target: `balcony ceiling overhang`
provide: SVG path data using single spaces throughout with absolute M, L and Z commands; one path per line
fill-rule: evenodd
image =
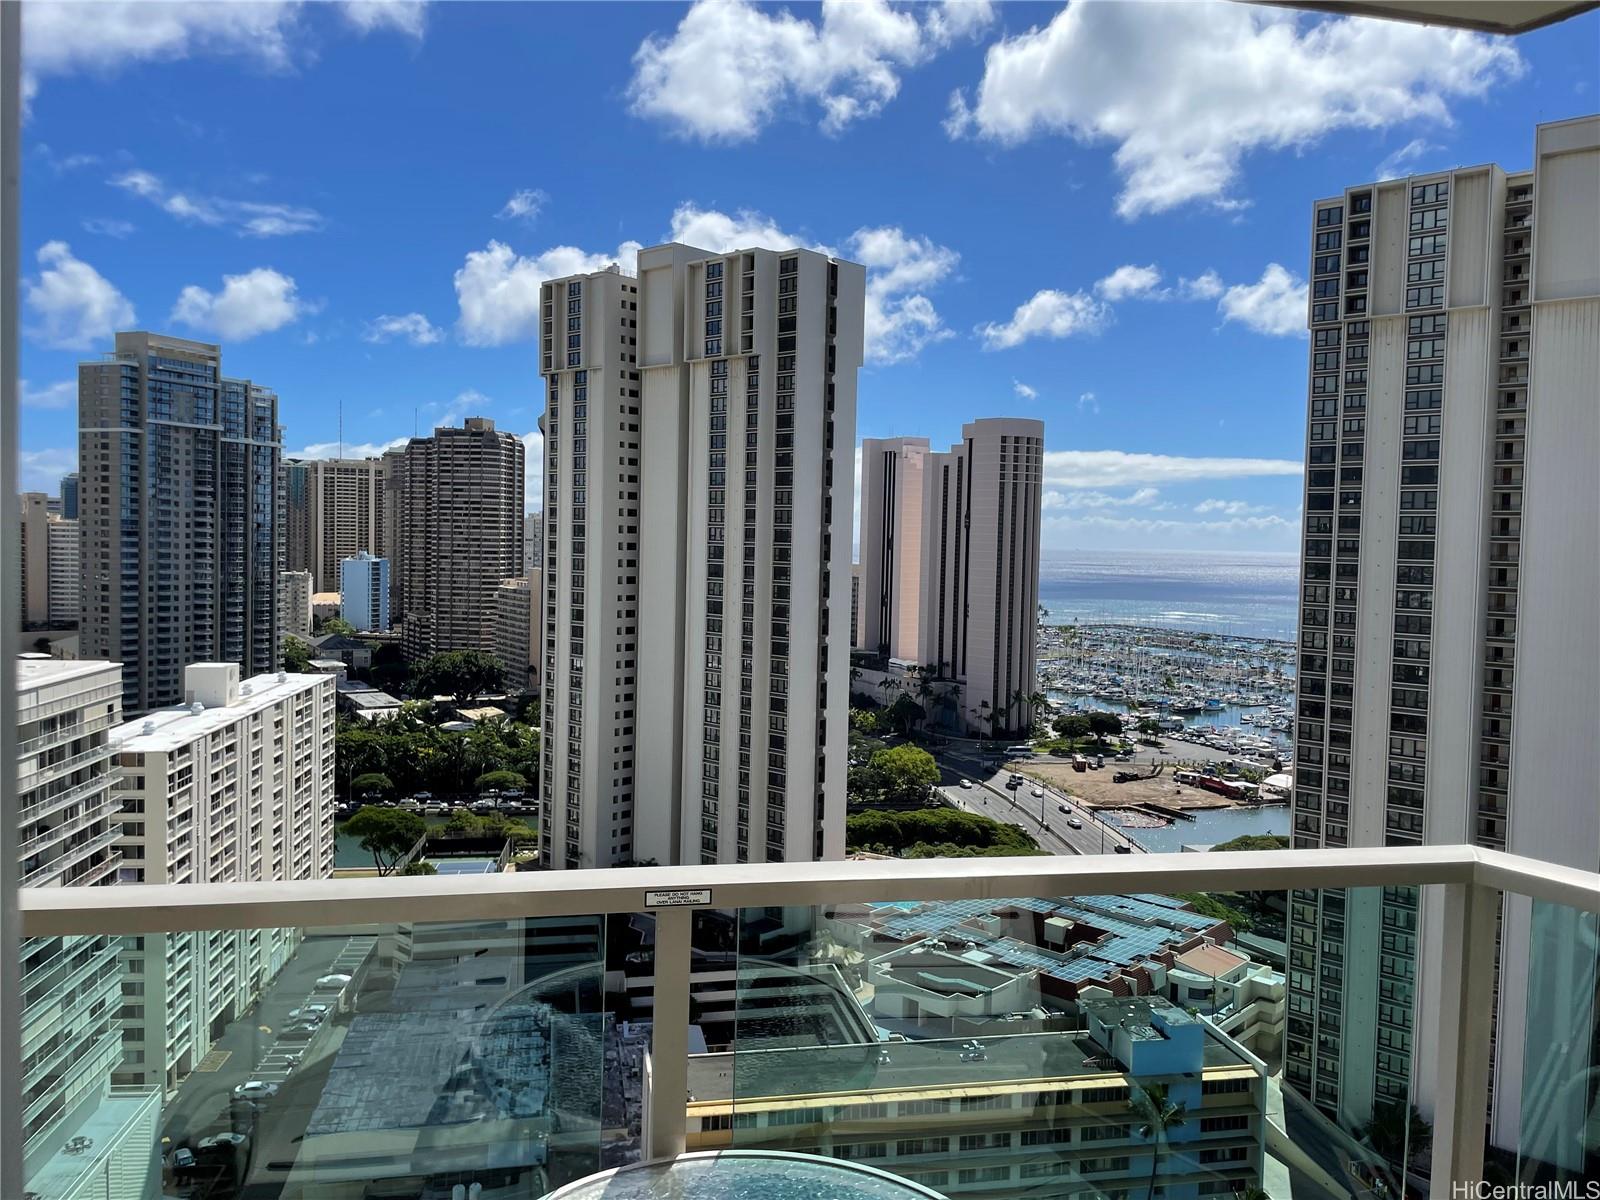
M 1461 28 L 1505 35 L 1520 34 L 1565 20 L 1600 6 L 1600 0 L 1355 0 L 1347 3 L 1336 0 L 1245 0 L 1249 2 L 1345 15 L 1359 15 L 1393 20 Z

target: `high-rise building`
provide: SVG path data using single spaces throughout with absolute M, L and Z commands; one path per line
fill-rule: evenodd
M 1539 126 L 1532 171 L 1508 173 L 1493 164 L 1357 186 L 1312 205 L 1311 345 L 1293 833 L 1296 847 L 1471 843 L 1591 871 L 1600 863 L 1600 811 L 1593 799 L 1600 754 L 1592 725 L 1600 693 L 1600 495 L 1592 483 L 1600 430 L 1593 365 L 1600 359 L 1600 117 Z M 1377 1104 L 1415 1098 L 1427 1112 L 1433 1099 L 1419 1092 L 1435 1029 L 1412 1027 L 1413 1000 L 1438 985 L 1440 938 L 1417 935 L 1439 917 L 1415 888 L 1293 894 L 1286 1080 L 1344 1125 L 1363 1122 Z M 1588 1044 L 1594 989 L 1530 987 L 1530 948 L 1535 938 L 1561 937 L 1562 914 L 1536 912 L 1527 900 L 1508 899 L 1501 916 L 1491 1122 L 1494 1142 L 1555 1163 L 1581 1142 L 1582 1102 L 1523 1091 L 1531 1056 Z
M 946 452 L 930 452 L 926 438 L 863 439 L 858 650 L 894 664 L 919 668 L 919 699 L 938 723 L 987 734 L 1025 732 L 1031 725 L 1036 678 L 1036 645 L 1044 426 L 1041 421 L 1015 418 L 985 418 L 963 425 L 963 441 Z
M 77 520 L 58 516 L 47 521 L 48 563 L 47 609 L 49 624 L 57 627 L 77 624 L 80 618 L 81 577 L 79 528 Z
M 525 530 L 524 575 L 530 575 L 543 566 L 543 520 L 541 512 L 525 513 Z
M 382 558 L 388 542 L 385 495 L 390 460 L 387 456 L 356 459 L 299 460 L 286 464 L 286 569 L 309 569 L 313 578 L 313 591 L 338 590 L 341 564 L 345 559 L 362 552 Z
M 384 465 L 383 511 L 384 517 L 382 549 L 377 552 L 390 562 L 390 618 L 392 624 L 402 624 L 405 618 L 402 581 L 406 573 L 405 560 L 406 536 L 405 532 L 407 451 L 404 446 L 386 451 L 382 456 Z
M 265 388 L 221 375 L 220 346 L 144 332 L 117 333 L 114 353 L 79 366 L 82 579 L 81 645 L 85 657 L 113 660 L 123 665 L 124 711 L 136 714 L 180 699 L 184 666 L 197 661 L 232 660 L 247 674 L 275 668 L 277 656 L 281 429 L 277 426 L 277 396 Z
M 389 590 L 390 562 L 362 550 L 342 560 L 339 571 L 341 616 L 359 632 L 386 632 L 390 629 Z
M 497 591 L 501 580 L 518 576 L 523 567 L 524 535 L 525 446 L 519 437 L 497 431 L 491 418 L 467 417 L 462 427 L 438 427 L 431 436 L 411 439 L 406 448 L 400 523 L 404 652 L 410 661 L 438 651 L 475 650 L 494 653 Z
M 155 1089 L 111 1089 L 111 1078 L 123 1055 L 119 1016 L 126 1006 L 139 1004 L 137 992 L 124 982 L 119 963 L 120 939 L 110 936 L 28 938 L 22 942 L 22 1061 L 14 1092 L 25 1099 L 22 1155 L 30 1195 L 145 1197 L 161 1097 Z M 119 720 L 122 685 L 117 665 L 109 662 L 65 661 L 30 656 L 17 661 L 18 814 L 22 885 L 37 887 L 92 886 L 115 883 L 122 815 L 114 781 L 110 731 Z M 66 1155 L 60 1149 L 75 1137 L 86 1138 L 88 1152 Z
M 242 681 L 234 663 L 198 663 L 186 667 L 184 703 L 154 712 L 114 729 L 109 737 L 117 758 L 117 791 L 126 812 L 140 815 L 124 821 L 120 845 L 122 878 L 139 883 L 197 883 L 305 880 L 330 877 L 334 860 L 334 676 L 269 673 Z M 249 1008 L 291 954 L 299 938 L 295 930 L 272 929 L 157 935 L 123 941 L 125 977 L 143 982 L 142 1002 L 122 1020 L 124 1057 L 116 1081 L 175 1087 L 210 1050 L 215 1029 Z
M 21 560 L 18 581 L 21 602 L 19 612 L 24 626 L 47 624 L 49 619 L 49 523 L 51 519 L 46 506 L 47 498 L 44 493 L 30 492 L 20 495 L 21 524 L 20 535 Z
M 860 266 L 808 251 L 745 250 L 722 255 L 673 243 L 640 252 L 636 279 L 614 270 L 544 283 L 542 290 L 542 365 L 548 388 L 544 427 L 544 590 L 541 858 L 551 867 L 605 866 L 627 861 L 692 862 L 804 860 L 843 854 L 853 451 L 857 371 L 863 356 L 864 272 Z
M 541 608 L 542 587 L 539 573 L 535 571 L 529 576 L 504 580 L 497 591 L 496 655 L 500 660 L 503 673 L 503 684 L 508 692 L 531 692 L 538 688 L 538 648 L 543 624 Z
M 280 573 L 280 607 L 282 615 L 281 626 L 284 636 L 293 636 L 304 641 L 310 640 L 312 625 L 312 589 L 310 572 L 302 570 L 286 570 Z
M 915 661 L 921 649 L 920 615 L 924 573 L 923 565 L 924 469 L 930 452 L 927 438 L 862 439 L 861 445 L 860 592 L 862 600 L 861 627 L 858 631 L 859 648 L 893 659 Z
M 79 474 L 74 472 L 63 476 L 60 485 L 61 514 L 65 519 L 76 520 L 78 515 L 79 487 Z

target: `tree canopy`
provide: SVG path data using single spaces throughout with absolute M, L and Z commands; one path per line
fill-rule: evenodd
M 351 794 L 361 797 L 374 795 L 385 796 L 393 795 L 395 789 L 393 781 L 387 775 L 380 772 L 367 772 L 351 780 Z
M 344 832 L 360 839 L 360 845 L 373 855 L 374 863 L 380 875 L 393 873 L 397 863 L 426 833 L 427 827 L 421 816 L 405 810 L 368 805 L 363 807 L 344 825 Z
M 425 697 L 448 695 L 459 704 L 467 702 L 483 694 L 501 690 L 503 672 L 500 662 L 495 656 L 479 650 L 456 650 L 433 654 L 419 664 L 410 677 L 408 688 L 412 695 Z
M 538 776 L 539 734 L 529 726 L 502 718 L 478 722 L 470 731 L 449 732 L 427 722 L 424 714 L 408 706 L 395 716 L 375 722 L 343 721 L 336 732 L 336 779 L 342 794 L 350 794 L 355 780 L 368 773 L 379 773 L 391 779 L 397 792 L 408 795 L 424 789 L 440 794 L 458 794 L 472 791 L 479 776 L 496 771 L 512 771 L 525 780 Z
M 936 762 L 928 752 L 912 745 L 900 745 L 895 747 L 875 750 L 867 761 L 852 768 L 847 786 L 851 799 L 859 803 L 881 802 L 902 805 L 920 805 L 927 801 L 929 790 L 939 780 L 939 769 Z
M 291 673 L 308 673 L 311 669 L 311 646 L 301 639 L 292 635 L 284 637 L 282 649 L 282 669 Z
M 497 769 L 480 775 L 474 780 L 474 785 L 479 791 L 517 789 L 526 788 L 527 781 L 525 777 L 515 771 L 504 769 Z
M 1271 850 L 1289 848 L 1291 839 L 1282 835 L 1268 835 L 1246 834 L 1212 846 L 1212 852 Z
M 847 843 L 850 849 L 882 852 L 910 858 L 1032 855 L 1040 852 L 1032 838 L 1014 826 L 981 815 L 950 808 L 925 808 L 905 811 L 869 810 L 847 816 Z

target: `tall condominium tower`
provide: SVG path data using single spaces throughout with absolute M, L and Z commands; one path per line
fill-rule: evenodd
M 48 555 L 48 621 L 55 627 L 75 625 L 79 622 L 81 609 L 81 550 L 78 520 L 58 516 L 47 521 Z
M 60 483 L 61 514 L 65 519 L 76 520 L 78 515 L 79 489 L 79 476 L 76 471 L 63 476 Z
M 1015 418 L 986 418 L 963 425 L 963 441 L 946 452 L 931 452 L 922 437 L 862 441 L 862 509 L 857 650 L 920 668 L 919 698 L 937 722 L 983 733 L 1025 732 L 1030 726 L 1036 679 L 1036 638 L 1044 428 L 1041 421 Z
M 332 675 L 264 674 L 242 681 L 236 663 L 199 663 L 186 668 L 184 703 L 120 726 L 110 733 L 124 811 L 140 815 L 121 826 L 121 877 L 139 883 L 216 883 L 322 879 L 332 874 L 335 849 L 333 796 L 335 679 Z M 129 977 L 143 980 L 143 1001 L 123 1019 L 122 1042 L 126 1054 L 115 1081 L 173 1087 L 205 1057 L 217 1027 L 248 1009 L 285 963 L 298 941 L 298 931 L 271 929 L 158 935 L 126 940 L 122 954 Z
M 183 667 L 201 660 L 233 660 L 249 673 L 275 668 L 278 642 L 277 589 L 281 544 L 279 516 L 281 441 L 275 394 L 250 382 L 221 375 L 220 346 L 136 331 L 116 334 L 114 353 L 79 367 L 82 579 L 82 655 L 123 665 L 124 709 L 133 714 L 173 702 L 181 696 Z
M 525 447 L 518 437 L 497 431 L 489 418 L 468 417 L 461 428 L 440 427 L 428 438 L 413 438 L 406 447 L 400 534 L 405 653 L 412 660 L 438 651 L 475 650 L 495 652 L 496 593 L 501 581 L 521 574 L 524 549 Z
M 862 439 L 861 441 L 860 575 L 861 625 L 857 634 L 858 648 L 893 659 L 916 660 L 921 649 L 919 621 L 923 575 L 924 468 L 930 452 L 927 438 Z
M 843 850 L 855 377 L 863 357 L 863 268 L 809 251 L 750 250 L 720 254 L 672 244 L 641 251 L 636 280 L 614 270 L 545 283 L 542 294 L 542 366 L 548 385 L 545 431 L 545 527 L 541 855 L 548 867 L 604 866 L 634 860 L 669 862 L 774 861 L 837 857 Z
M 382 557 L 387 543 L 385 492 L 390 458 L 375 457 L 365 459 L 295 460 L 285 466 L 286 518 L 286 569 L 311 571 L 314 591 L 338 591 L 342 560 L 362 552 Z
M 1293 835 L 1296 847 L 1467 842 L 1593 871 L 1600 862 L 1600 808 L 1593 800 L 1600 759 L 1593 718 L 1600 705 L 1600 493 L 1593 482 L 1600 435 L 1594 371 L 1600 348 L 1600 117 L 1539 126 L 1532 171 L 1509 174 L 1492 165 L 1359 186 L 1313 205 L 1310 379 Z M 1437 984 L 1439 939 L 1416 934 L 1437 917 L 1412 888 L 1293 894 L 1285 1078 L 1332 1117 L 1355 1125 L 1383 1101 L 1433 1102 L 1411 1081 L 1412 1060 L 1428 1058 L 1433 1030 L 1412 1027 L 1413 999 Z M 1562 1162 L 1561 1139 L 1576 1147 L 1583 1106 L 1523 1091 L 1535 1055 L 1589 1047 L 1583 988 L 1530 988 L 1530 954 L 1561 939 L 1562 916 L 1511 897 L 1502 913 L 1491 1118 L 1496 1145 L 1537 1144 L 1542 1158 Z
M 25 1032 L 20 1077 L 8 1086 L 25 1099 L 22 1155 L 29 1194 L 67 1196 L 144 1196 L 161 1100 L 156 1089 L 111 1092 L 109 1085 L 123 1053 L 119 1016 L 139 1000 L 123 983 L 117 936 L 31 937 L 22 941 L 22 1028 Z M 92 886 L 115 883 L 120 856 L 116 844 L 122 830 L 121 794 L 116 792 L 110 731 L 118 723 L 122 690 L 119 668 L 113 663 L 26 657 L 17 662 L 18 813 L 22 885 L 37 887 Z M 94 1117 L 91 1153 L 64 1156 L 58 1151 Z
M 44 493 L 28 492 L 20 496 L 21 525 L 20 530 L 20 568 L 17 578 L 21 602 L 19 612 L 24 625 L 43 625 L 49 621 L 50 600 L 50 523 L 52 519 L 46 508 L 47 497 Z
M 310 572 L 302 570 L 286 570 L 280 573 L 280 628 L 284 636 L 292 636 L 302 640 L 310 640 L 312 624 L 312 592 Z

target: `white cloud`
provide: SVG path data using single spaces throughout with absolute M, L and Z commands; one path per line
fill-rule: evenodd
M 228 341 L 240 341 L 281 328 L 293 322 L 307 310 L 307 305 L 298 298 L 295 280 L 271 268 L 257 268 L 244 274 L 223 276 L 223 288 L 215 294 L 197 285 L 189 285 L 182 290 L 170 317 L 172 321 L 215 334 Z
M 53 241 L 44 244 L 36 255 L 42 269 L 37 277 L 27 281 L 27 303 L 40 320 L 28 329 L 29 336 L 40 343 L 58 349 L 86 350 L 106 343 L 117 329 L 131 327 L 135 319 L 134 307 L 118 289 L 90 265 L 74 257 L 67 242 Z
M 1038 399 L 1038 393 L 1037 389 L 1019 380 L 1013 379 L 1013 391 L 1019 397 L 1026 400 L 1032 401 Z
M 56 410 L 66 409 L 75 405 L 77 398 L 77 382 L 73 380 L 60 381 L 38 389 L 33 389 L 25 378 L 20 381 L 20 401 L 23 406 L 41 409 Z
M 763 248 L 777 250 L 801 247 L 832 254 L 832 249 L 804 236 L 786 232 L 771 219 L 755 211 L 742 209 L 730 214 L 715 210 L 702 209 L 692 202 L 684 202 L 673 211 L 670 224 L 670 240 L 718 253 L 750 248 Z
M 308 207 L 253 201 L 235 201 L 207 195 L 193 195 L 169 189 L 161 178 L 148 171 L 135 169 L 124 172 L 108 181 L 112 185 L 149 201 L 170 215 L 187 223 L 216 227 L 230 227 L 242 236 L 264 237 L 281 236 L 320 230 L 325 222 L 321 214 Z
M 639 242 L 624 242 L 614 254 L 590 254 L 571 246 L 556 246 L 532 258 L 517 255 L 508 245 L 492 239 L 483 250 L 469 252 L 463 266 L 455 272 L 454 281 L 460 312 L 457 328 L 464 343 L 477 346 L 496 346 L 533 338 L 537 330 L 540 285 L 546 280 L 573 274 L 596 272 L 615 262 L 628 271 L 634 270 Z
M 1125 507 L 1148 507 L 1155 504 L 1159 497 L 1159 489 L 1152 487 L 1143 487 L 1127 495 L 1115 495 L 1097 490 L 1086 490 L 1066 492 L 1046 491 L 1042 499 L 1042 508 L 1047 511 L 1065 511 Z
M 634 113 L 662 121 L 679 134 L 710 142 L 737 142 L 753 138 L 776 117 L 809 101 L 821 107 L 823 131 L 836 135 L 854 121 L 877 114 L 898 93 L 901 70 L 922 63 L 955 40 L 976 35 L 994 16 L 987 1 L 922 6 L 915 10 L 893 8 L 884 0 L 823 0 L 820 24 L 741 0 L 697 0 L 670 36 L 651 35 L 636 50 L 630 93 Z
M 81 223 L 83 228 L 89 233 L 118 238 L 125 238 L 135 231 L 136 227 L 133 223 L 119 219 L 107 218 L 86 218 Z
M 1181 278 L 1178 287 L 1180 298 L 1193 300 L 1218 298 L 1223 290 L 1223 285 L 1215 269 L 1209 269 L 1200 276 L 1193 278 Z
M 1226 208 L 1246 203 L 1235 192 L 1242 160 L 1249 151 L 1309 147 L 1342 128 L 1380 129 L 1417 120 L 1449 124 L 1449 100 L 1483 95 L 1498 81 L 1520 75 L 1525 66 L 1512 43 L 1466 32 L 1361 18 L 1315 20 L 1257 5 L 1194 2 L 1182 4 L 1073 3 L 1048 23 L 991 45 L 975 101 L 953 95 L 948 129 L 1015 145 L 1036 135 L 1064 134 L 1084 144 L 1115 144 L 1114 163 L 1124 182 L 1116 210 L 1127 219 L 1199 201 Z
M 177 0 L 158 4 L 140 0 L 103 0 L 90 8 L 79 4 L 55 3 L 25 5 L 23 9 L 25 96 L 33 96 L 42 77 L 87 72 L 107 74 L 141 62 L 176 63 L 196 56 L 241 58 L 269 71 L 284 71 L 294 66 L 304 27 L 301 4 L 292 0 L 253 0 L 249 3 L 222 3 L 215 0 Z M 420 38 L 423 29 L 422 6 L 397 0 L 375 0 L 369 3 L 348 3 L 342 7 L 348 25 L 362 34 L 389 29 Z
M 429 321 L 425 315 L 416 312 L 399 315 L 382 315 L 369 322 L 363 335 L 364 340 L 374 343 L 381 343 L 397 338 L 403 338 L 414 346 L 430 345 L 439 342 L 443 336 L 443 331 Z
M 530 223 L 534 222 L 548 200 L 548 194 L 539 189 L 521 189 L 512 195 L 498 213 L 497 218 L 522 220 Z
M 537 428 L 521 436 L 525 449 L 525 508 L 534 511 L 543 511 L 542 476 L 543 434 Z
M 1292 551 L 1299 537 L 1300 522 L 1272 514 L 1205 521 L 1192 521 L 1098 511 L 1046 513 L 1042 522 L 1042 540 L 1051 547 L 1088 544 L 1107 537 L 1109 548 L 1125 549 L 1137 542 L 1150 549 L 1183 549 L 1212 548 L 1257 551 Z
M 1126 299 L 1147 296 L 1156 293 L 1162 278 L 1160 270 L 1153 264 L 1142 266 L 1129 264 L 1121 266 L 1095 284 L 1095 292 L 1107 301 L 1116 302 Z
M 55 493 L 63 475 L 76 471 L 78 462 L 76 449 L 60 448 L 46 448 L 38 450 L 23 450 L 18 453 L 19 481 L 21 490 Z
M 959 254 L 924 237 L 907 235 L 898 227 L 859 228 L 850 238 L 849 256 L 866 267 L 865 326 L 865 353 L 868 363 L 895 363 L 916 357 L 926 346 L 953 336 L 924 292 L 937 285 L 953 271 L 959 260 Z
M 1003 323 L 990 322 L 979 325 L 975 330 L 983 340 L 985 349 L 1001 349 L 1014 347 L 1033 337 L 1058 339 L 1081 334 L 1099 333 L 1111 321 L 1111 311 L 1108 306 L 1082 291 L 1068 293 L 1048 288 L 1040 291 L 1016 309 L 1011 320 Z
M 1108 450 L 1048 451 L 1044 454 L 1043 473 L 1046 485 L 1069 489 L 1099 489 L 1149 484 L 1162 486 L 1190 481 L 1272 476 L 1300 476 L 1304 466 L 1297 460 L 1231 457 L 1190 457 Z
M 421 0 L 345 0 L 341 7 L 345 19 L 354 29 L 364 34 L 380 30 L 390 30 L 421 41 L 426 25 L 426 3 Z
M 1242 501 L 1210 498 L 1202 501 L 1194 506 L 1194 511 L 1199 514 L 1221 513 L 1228 516 L 1241 516 L 1264 512 L 1265 508 Z
M 1437 152 L 1443 148 L 1418 137 L 1410 140 L 1387 155 L 1374 169 L 1374 179 L 1378 181 L 1399 178 L 1416 173 L 1414 169 L 1418 162 L 1431 153 Z
M 1100 414 L 1100 406 L 1095 393 L 1090 391 L 1080 394 L 1077 401 L 1077 408 L 1080 413 L 1088 412 L 1096 415 Z
M 408 436 L 400 436 L 384 442 L 341 443 L 336 441 L 311 443 L 297 450 L 285 452 L 285 458 L 300 459 L 327 459 L 342 457 L 349 459 L 378 457 L 389 450 L 402 447 L 410 440 Z
M 1256 283 L 1230 285 L 1220 296 L 1218 308 L 1225 321 L 1237 321 L 1256 332 L 1276 336 L 1306 336 L 1307 288 L 1304 282 L 1278 263 L 1269 263 Z

